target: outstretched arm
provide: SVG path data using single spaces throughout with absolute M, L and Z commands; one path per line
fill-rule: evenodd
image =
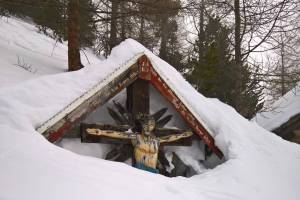
M 166 136 L 163 136 L 158 138 L 160 143 L 162 143 L 171 142 L 179 140 L 183 138 L 191 137 L 194 134 L 190 131 L 188 131 L 183 133 L 170 135 Z
M 88 134 L 93 135 L 100 136 L 104 136 L 113 138 L 122 139 L 132 139 L 136 138 L 136 134 L 132 133 L 121 132 L 117 131 L 109 130 L 103 130 L 95 128 L 87 128 L 86 130 Z

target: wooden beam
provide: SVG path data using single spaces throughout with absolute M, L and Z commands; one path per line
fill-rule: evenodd
M 149 114 L 150 108 L 149 82 L 150 78 L 148 71 L 148 64 L 144 64 L 146 63 L 138 61 L 139 75 L 139 79 L 138 79 L 132 84 L 127 88 L 127 101 L 126 103 L 128 111 L 130 111 L 133 115 L 134 116 L 140 112 L 144 113 Z
M 117 125 L 98 124 L 94 123 L 95 124 L 81 123 L 80 127 L 81 137 L 81 142 L 88 143 L 95 143 L 114 144 L 131 144 L 131 141 L 127 139 L 116 139 L 108 137 L 102 136 L 98 136 L 92 135 L 87 133 L 86 129 L 89 128 L 98 128 L 102 130 L 109 130 L 120 131 L 124 132 L 131 128 L 129 126 Z
M 128 111 L 133 114 L 134 118 L 138 113 L 142 113 L 149 114 L 149 101 L 149 85 L 148 81 L 142 80 L 143 79 L 138 79 L 128 87 L 127 88 L 127 103 L 126 101 Z
M 130 129 L 132 127 L 125 125 L 114 125 L 95 123 L 90 124 L 88 123 L 81 123 L 80 128 L 81 141 L 85 143 L 94 143 L 115 144 L 131 144 L 131 141 L 127 139 L 116 139 L 104 136 L 99 136 L 88 134 L 86 131 L 87 128 L 97 128 L 102 130 L 106 130 L 119 131 L 124 132 Z M 162 143 L 161 146 L 191 146 L 192 142 L 192 137 L 188 137 L 190 138 L 183 138 L 179 140 L 172 142 L 166 143 Z M 159 131 L 155 131 L 154 134 L 159 137 L 161 136 L 165 136 L 171 134 L 175 134 L 183 132 L 182 130 L 170 129 L 159 129 Z
M 148 66 L 141 62 L 138 62 L 139 72 L 139 78 L 128 87 L 127 88 L 127 100 L 126 102 L 127 110 L 132 113 L 132 116 L 135 117 L 138 113 L 142 113 L 149 114 L 150 107 L 149 92 L 149 83 L 147 79 L 147 68 Z M 145 77 L 142 76 L 145 75 Z

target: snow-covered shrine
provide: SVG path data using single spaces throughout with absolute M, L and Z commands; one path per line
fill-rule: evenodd
M 111 54 L 105 61 L 88 54 L 92 64 L 76 72 L 62 73 L 67 52 L 67 44 L 58 44 L 52 57 L 49 49 L 53 48 L 54 40 L 40 33 L 32 25 L 19 20 L 2 18 L 0 22 L 2 31 L 0 35 L 1 57 L 0 119 L 0 199 L 25 200 L 45 199 L 43 200 L 66 199 L 78 200 L 87 199 L 144 199 L 151 198 L 181 200 L 199 199 L 212 200 L 223 199 L 264 200 L 268 199 L 277 200 L 299 200 L 299 190 L 300 146 L 284 140 L 276 135 L 239 115 L 233 108 L 215 99 L 206 98 L 195 90 L 175 69 L 135 41 L 128 39 L 113 49 Z M 212 169 L 202 168 L 191 178 L 174 177 L 170 178 L 136 169 L 123 163 L 103 160 L 103 154 L 106 144 L 91 144 L 81 143 L 79 139 L 64 138 L 61 142 L 65 142 L 62 148 L 47 141 L 40 133 L 44 132 L 61 120 L 70 117 L 69 113 L 80 104 L 83 96 L 87 99 L 93 95 L 92 91 L 102 87 L 113 74 L 122 72 L 121 68 L 135 64 L 142 55 L 146 55 L 153 68 L 159 71 L 160 75 L 214 139 L 214 143 L 222 152 L 224 156 L 223 163 Z M 186 147 L 177 146 L 173 149 L 182 150 L 183 157 L 190 156 L 191 160 L 183 160 L 189 164 L 200 163 L 198 144 Z M 16 54 L 24 57 L 41 73 L 31 74 L 21 69 L 14 68 Z M 150 83 L 150 108 L 152 113 L 165 106 L 164 97 L 153 99 L 155 89 Z M 289 121 L 279 111 L 277 119 L 273 118 L 263 127 L 276 128 L 278 122 Z M 290 117 L 299 112 L 299 98 L 289 106 Z M 185 120 L 181 117 L 179 121 L 171 103 L 167 114 L 174 114 L 172 127 Z M 109 101 L 100 107 L 99 113 L 108 116 L 106 106 L 114 104 Z M 125 99 L 125 91 L 116 95 L 113 100 Z M 92 145 L 94 154 L 86 154 L 86 145 Z M 99 122 L 112 123 L 99 118 Z M 86 118 L 92 118 L 96 111 Z M 157 106 L 160 102 L 163 106 Z
M 126 107 L 122 108 L 121 104 L 114 102 L 117 107 L 122 110 L 128 110 L 132 117 L 141 113 L 150 114 L 150 94 L 149 96 L 150 85 L 158 91 L 161 96 L 163 96 L 180 116 L 185 123 L 194 134 L 194 139 L 197 138 L 203 141 L 206 146 L 203 149 L 205 156 L 212 152 L 221 159 L 224 155 L 215 144 L 212 132 L 203 121 L 201 117 L 185 99 L 183 93 L 176 89 L 175 84 L 171 82 L 169 76 L 175 75 L 172 73 L 168 74 L 163 72 L 162 67 L 152 63 L 150 59 L 143 53 L 139 53 L 130 59 L 125 63 L 110 73 L 102 80 L 93 87 L 77 98 L 55 115 L 37 128 L 37 131 L 52 142 L 60 141 L 68 131 L 75 127 L 79 127 L 81 140 L 83 142 L 102 142 L 107 143 L 107 137 L 100 139 L 92 135 L 87 134 L 85 128 L 100 127 L 112 130 L 121 130 L 126 132 L 130 128 L 122 126 L 122 114 L 114 113 L 110 113 L 121 125 L 120 127 L 95 124 L 80 124 L 84 119 L 97 109 L 102 106 L 126 88 Z M 154 135 L 159 135 L 167 137 L 167 133 L 175 133 L 180 130 L 169 128 L 157 128 Z M 188 138 L 178 139 L 178 142 L 170 142 L 174 145 L 180 145 L 181 140 L 183 145 L 191 144 L 191 139 L 188 143 Z M 153 114 L 159 118 L 167 111 L 164 108 Z M 165 124 L 170 120 L 172 116 L 168 116 L 160 120 Z M 109 142 L 120 143 L 128 143 L 123 140 L 117 141 L 110 139 Z M 128 147 L 126 148 L 119 148 L 120 151 L 129 151 Z M 111 108 L 109 112 L 114 112 Z M 112 154 L 116 154 L 113 149 Z M 126 115 L 123 120 L 126 121 Z M 162 159 L 166 161 L 166 157 Z M 125 162 L 125 159 L 120 160 Z
M 132 88 L 133 98 L 139 99 L 137 105 L 133 108 L 134 112 L 138 112 L 137 109 L 142 109 L 141 112 L 149 112 L 149 107 L 145 106 L 149 100 L 149 95 L 144 91 L 148 89 L 148 87 L 142 80 L 148 82 L 152 85 L 173 105 L 176 110 L 197 135 L 204 141 L 213 152 L 221 158 L 223 154 L 215 144 L 210 132 L 201 119 L 187 102 L 181 97 L 182 95 L 171 85 L 167 76 L 163 74 L 157 66 L 151 64 L 151 62 L 145 55 L 141 54 L 131 60 L 131 61 L 117 69 L 105 79 L 81 96 L 52 118 L 47 121 L 37 128 L 37 131 L 46 137 L 49 141 L 54 142 L 58 140 L 63 136 L 65 132 L 71 128 L 99 106 L 104 104 L 123 89 L 131 85 L 131 87 L 142 87 L 135 90 Z M 141 94 L 135 93 L 137 92 L 143 93 Z

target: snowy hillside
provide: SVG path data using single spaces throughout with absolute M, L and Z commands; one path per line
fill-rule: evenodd
M 200 94 L 190 86 L 176 70 L 146 49 L 134 40 L 129 39 L 114 48 L 108 59 L 101 61 L 89 54 L 90 59 L 96 64 L 75 72 L 63 73 L 66 65 L 66 48 L 64 44 L 58 45 L 55 57 L 51 56 L 54 41 L 37 33 L 33 26 L 13 19 L 1 20 L 0 28 L 1 46 L 1 69 L 0 76 L 2 85 L 0 92 L 0 199 L 52 200 L 69 199 L 75 200 L 90 199 L 150 199 L 193 200 L 197 199 L 210 200 L 280 200 L 284 199 L 293 200 L 298 200 L 300 196 L 299 186 L 300 178 L 298 171 L 300 167 L 300 149 L 299 145 L 285 141 L 271 133 L 241 117 L 234 109 L 215 99 L 209 99 Z M 225 156 L 226 162 L 213 169 L 189 178 L 178 177 L 170 178 L 136 169 L 125 164 L 79 155 L 54 145 L 45 140 L 35 129 L 62 109 L 79 96 L 107 77 L 116 69 L 133 58 L 138 54 L 146 54 L 152 63 L 164 74 L 169 77 L 168 82 L 174 86 L 184 99 L 197 113 L 209 129 L 214 133 L 213 137 Z M 39 70 L 35 75 L 14 66 L 18 54 L 25 57 L 27 62 Z M 14 37 L 7 36 L 7 29 L 12 30 Z M 22 30 L 26 35 L 25 45 L 21 35 Z M 52 75 L 40 76 L 51 72 Z M 36 67 L 43 64 L 44 68 Z
M 11 86 L 21 81 L 48 74 L 53 74 L 65 72 L 67 69 L 67 44 L 57 42 L 53 39 L 39 33 L 37 28 L 31 24 L 25 23 L 19 19 L 2 17 L 0 20 L 0 75 L 1 76 L 0 83 L 0 87 Z M 85 66 L 91 64 L 98 62 L 99 60 L 95 55 L 88 51 L 86 51 L 87 58 L 82 54 L 82 61 Z

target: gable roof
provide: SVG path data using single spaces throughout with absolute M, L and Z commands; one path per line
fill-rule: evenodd
M 298 85 L 294 88 L 288 92 L 271 105 L 269 111 L 265 112 L 261 112 L 256 115 L 253 119 L 255 121 L 261 126 L 266 129 L 270 131 L 273 131 L 283 125 L 291 119 L 296 116 L 300 113 L 300 83 L 298 83 Z
M 212 132 L 189 103 L 181 92 L 175 87 L 167 73 L 165 73 L 157 63 L 151 61 L 148 57 L 149 53 L 145 52 L 141 53 L 138 53 L 130 59 L 124 64 L 117 68 L 98 83 L 77 98 L 52 117 L 40 125 L 36 130 L 50 140 L 49 141 L 54 142 L 61 138 L 65 132 L 74 126 L 78 122 L 85 118 L 89 114 L 98 107 L 102 105 L 136 80 L 141 79 L 149 81 L 174 107 L 186 122 L 193 130 L 209 147 L 215 154 L 221 158 L 223 154 L 215 144 L 214 140 L 211 134 Z

